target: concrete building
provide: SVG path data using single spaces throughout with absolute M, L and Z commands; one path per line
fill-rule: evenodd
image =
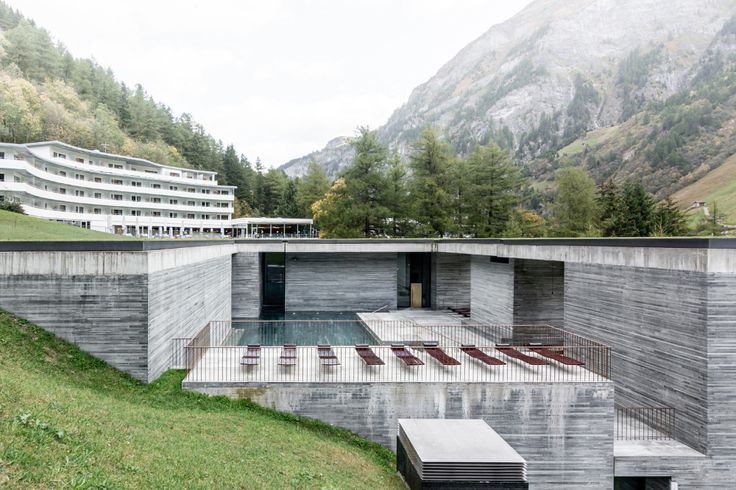
M 56 141 L 19 145 L 0 143 L 0 200 L 19 200 L 27 214 L 34 216 L 104 232 L 142 236 L 223 236 L 230 231 L 235 187 L 218 185 L 215 172 L 162 165 L 142 159 L 87 150 Z
M 247 240 L 206 242 L 0 243 L 0 307 L 26 318 L 145 382 L 153 380 L 168 368 L 180 366 L 176 346 L 190 347 L 188 389 L 250 398 L 265 405 L 341 425 L 393 448 L 399 418 L 482 418 L 526 460 L 530 489 L 637 488 L 731 489 L 736 450 L 736 241 L 728 239 L 350 240 Z M 550 363 L 537 369 L 506 358 L 506 367 L 483 369 L 462 356 L 458 339 L 444 334 L 445 351 L 462 362 L 458 368 L 438 365 L 420 346 L 412 351 L 425 363 L 418 370 L 397 364 L 388 346 L 373 344 L 385 364 L 372 379 L 352 348 L 333 342 L 339 366 L 320 366 L 314 343 L 297 346 L 296 369 L 277 367 L 281 347 L 263 345 L 259 368 L 246 368 L 238 362 L 246 346 L 227 344 L 227 331 L 218 328 L 234 319 L 257 318 L 276 308 L 285 314 L 363 312 L 363 324 L 383 314 L 445 315 L 458 321 L 453 331 L 481 335 L 494 325 L 553 325 L 571 336 L 610 347 L 610 367 L 601 372 L 587 360 L 581 368 Z M 219 362 L 234 378 L 207 379 L 206 362 Z M 409 329 L 415 332 L 449 332 L 449 327 L 415 320 Z M 405 328 L 399 323 L 385 325 L 387 331 Z M 511 333 L 512 342 L 525 343 Z

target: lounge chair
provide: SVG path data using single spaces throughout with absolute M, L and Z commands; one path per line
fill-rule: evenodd
M 246 354 L 242 356 L 240 363 L 242 365 L 258 365 L 260 358 L 261 348 L 260 344 L 247 344 L 247 350 Z
M 434 358 L 442 364 L 446 366 L 455 365 L 460 365 L 461 363 L 456 359 L 450 356 L 444 352 L 444 350 L 439 347 L 437 343 L 430 343 L 426 342 L 423 344 L 425 352 Z
M 355 346 L 356 351 L 366 365 L 372 366 L 381 365 L 385 364 L 383 360 L 375 354 L 375 352 L 366 344 L 359 344 Z
M 330 345 L 318 345 L 317 348 L 320 361 L 320 364 L 324 366 L 339 365 L 340 363 L 334 351 Z
M 415 356 L 402 344 L 392 344 L 391 347 L 392 352 L 406 365 L 409 366 L 423 365 L 425 363 Z
M 284 366 L 291 366 L 296 365 L 297 357 L 296 345 L 292 344 L 285 344 L 282 349 L 278 364 Z
M 566 365 L 580 366 L 586 364 L 579 360 L 564 355 L 549 348 L 551 346 L 537 345 L 530 343 L 530 350 L 542 356 L 556 361 Z
M 487 354 L 472 344 L 463 344 L 460 349 L 464 353 L 488 365 L 504 365 L 507 364 L 503 361 Z
M 508 345 L 500 344 L 496 344 L 495 349 L 507 356 L 514 358 L 531 365 L 545 365 L 549 363 L 541 359 L 531 356 L 527 355 Z

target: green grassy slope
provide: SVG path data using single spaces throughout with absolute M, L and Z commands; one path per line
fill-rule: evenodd
M 180 388 L 183 371 L 170 371 L 152 385 L 143 385 L 100 362 L 39 328 L 0 310 L 0 488 L 403 488 L 394 473 L 393 453 L 343 430 L 258 407 L 248 402 L 183 392 Z
M 130 237 L 125 237 L 112 234 L 98 232 L 16 213 L 0 210 L 0 241 L 37 240 L 113 240 L 130 239 Z
M 715 203 L 719 215 L 723 215 L 725 223 L 730 224 L 736 223 L 736 155 L 732 155 L 720 166 L 709 172 L 701 179 L 675 193 L 673 197 L 683 208 L 687 208 L 695 201 L 705 201 L 711 209 Z

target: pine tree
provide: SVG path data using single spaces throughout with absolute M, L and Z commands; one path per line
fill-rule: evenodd
M 622 230 L 621 226 L 623 202 L 620 189 L 612 178 L 608 178 L 598 186 L 596 201 L 599 213 L 598 220 L 599 227 L 602 235 L 610 237 L 621 236 Z
M 558 170 L 555 176 L 556 192 L 552 215 L 556 235 L 573 237 L 586 236 L 596 235 L 595 220 L 597 215 L 596 188 L 595 182 L 584 169 L 575 167 L 568 167 Z
M 507 227 L 513 207 L 519 202 L 518 193 L 521 182 L 521 178 L 517 167 L 513 164 L 508 155 L 493 142 L 486 146 L 477 146 L 468 159 L 465 166 L 466 170 L 465 192 L 462 198 L 462 203 L 463 214 L 467 214 L 466 231 L 476 237 L 491 237 L 500 236 Z
M 666 200 L 661 202 L 656 208 L 654 215 L 654 234 L 660 236 L 683 236 L 687 234 L 688 229 L 686 223 L 686 218 L 685 214 L 669 196 Z
M 435 131 L 428 127 L 421 134 L 413 146 L 413 150 L 409 162 L 410 176 L 408 184 L 410 204 L 409 217 L 416 222 L 415 231 L 416 236 L 425 237 L 442 237 L 449 229 L 451 225 L 451 199 L 448 190 L 449 167 L 452 156 L 450 146 L 440 140 Z
M 326 173 L 323 167 L 314 161 L 309 163 L 307 171 L 303 178 L 298 182 L 296 199 L 300 210 L 299 216 L 312 217 L 311 205 L 323 198 L 330 188 L 330 183 Z
M 632 237 L 646 237 L 651 236 L 654 231 L 655 201 L 649 193 L 648 193 L 640 182 L 630 182 L 624 185 L 622 196 L 621 236 Z

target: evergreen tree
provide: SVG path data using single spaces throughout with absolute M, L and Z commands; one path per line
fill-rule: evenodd
M 326 236 L 337 236 L 346 238 L 363 236 L 370 237 L 386 234 L 387 219 L 393 214 L 387 206 L 389 202 L 389 184 L 386 174 L 388 151 L 386 147 L 378 142 L 375 132 L 361 126 L 357 137 L 351 142 L 355 150 L 355 157 L 352 165 L 345 170 L 342 178 L 335 182 L 326 197 L 313 206 L 313 211 L 321 231 Z
M 661 202 L 656 208 L 654 214 L 654 234 L 660 236 L 684 236 L 688 230 L 686 223 L 686 218 L 685 214 L 669 196 L 666 200 Z
M 406 182 L 406 170 L 396 151 L 388 163 L 387 178 L 387 207 L 391 210 L 391 214 L 388 220 L 387 227 L 387 233 L 392 236 L 397 237 L 413 236 L 412 231 L 411 222 L 408 211 L 410 200 L 408 193 Z
M 556 193 L 552 213 L 555 234 L 559 236 L 568 236 L 572 237 L 585 236 L 591 236 L 596 233 L 595 220 L 597 215 L 596 202 L 596 186 L 594 181 L 584 169 L 576 167 L 567 167 L 557 171 L 555 175 Z
M 491 237 L 500 236 L 508 225 L 514 205 L 518 203 L 518 192 L 521 182 L 521 178 L 518 169 L 511 161 L 507 153 L 503 152 L 495 143 L 491 143 L 486 147 L 477 146 L 466 162 L 466 170 L 465 191 L 461 207 L 467 216 L 466 231 L 476 237 Z
M 651 236 L 654 231 L 655 203 L 651 195 L 648 193 L 640 182 L 630 182 L 624 185 L 622 196 L 621 236 L 632 237 L 646 237 Z
M 297 189 L 296 199 L 300 210 L 299 216 L 312 217 L 312 205 L 323 198 L 330 188 L 330 183 L 324 168 L 313 160 L 308 166 L 307 172 L 299 182 Z
M 282 192 L 279 204 L 277 210 L 277 215 L 282 217 L 295 218 L 301 218 L 303 214 L 303 208 L 299 205 L 297 200 L 299 180 L 300 179 L 297 178 L 293 179 L 288 179 L 286 184 Z
M 282 207 L 282 200 L 289 182 L 288 176 L 281 170 L 272 168 L 268 170 L 263 178 L 263 184 L 262 199 L 259 208 L 263 216 L 277 216 Z
M 410 157 L 409 166 L 411 172 L 408 184 L 409 198 L 411 205 L 409 212 L 410 218 L 415 221 L 415 235 L 422 237 L 441 237 L 447 232 L 451 225 L 451 199 L 447 189 L 450 162 L 452 157 L 450 146 L 440 140 L 435 131 L 429 127 L 423 130 L 413 147 L 413 151 Z
M 602 235 L 611 237 L 622 236 L 622 215 L 623 203 L 620 189 L 612 178 L 608 178 L 598 186 L 597 195 L 596 199 L 599 213 L 598 222 Z

